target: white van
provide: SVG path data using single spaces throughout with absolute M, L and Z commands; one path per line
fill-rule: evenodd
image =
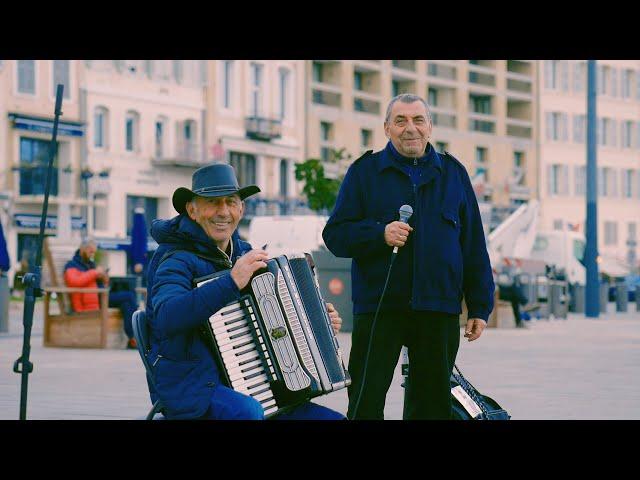
M 260 248 L 267 244 L 267 252 L 271 258 L 285 253 L 302 252 L 311 252 L 325 246 L 322 237 L 322 231 L 328 220 L 328 216 L 308 215 L 284 215 L 282 216 L 254 216 L 250 222 L 247 237 L 247 241 L 255 248 Z
M 586 269 L 583 264 L 586 244 L 584 235 L 578 232 L 568 231 L 540 231 L 537 234 L 530 258 L 543 260 L 549 265 L 554 265 L 565 270 L 569 283 L 576 283 L 582 285 L 586 285 Z

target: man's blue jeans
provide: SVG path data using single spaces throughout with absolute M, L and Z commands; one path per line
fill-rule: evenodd
M 247 395 L 242 394 L 222 385 L 215 386 L 212 396 L 210 408 L 201 419 L 220 420 L 264 420 L 263 409 L 259 402 Z M 306 402 L 293 410 L 276 416 L 274 419 L 281 420 L 342 420 L 346 419 L 343 415 L 326 407 L 315 404 L 311 402 Z

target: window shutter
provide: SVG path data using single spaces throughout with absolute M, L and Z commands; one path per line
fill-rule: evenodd
M 617 97 L 618 86 L 617 81 L 618 83 L 617 72 L 617 68 L 612 68 L 611 71 L 611 94 L 613 97 Z
M 567 92 L 569 91 L 569 62 L 567 61 L 562 61 L 561 63 L 560 61 L 561 81 L 562 91 Z
M 611 169 L 610 172 L 610 196 L 612 197 L 616 197 L 618 196 L 618 192 L 617 185 L 618 187 L 617 178 L 617 172 L 615 169 Z
M 546 136 L 547 140 L 552 140 L 553 138 L 552 112 L 546 112 L 545 116 L 546 118 Z
M 568 195 L 569 191 L 569 169 L 567 165 L 563 165 L 561 168 L 562 176 L 562 194 L 564 195 Z
M 548 60 L 544 61 L 545 83 L 545 88 L 547 89 L 551 89 L 553 84 L 552 78 L 552 67 L 551 60 Z M 639 75 L 640 77 L 640 72 Z M 640 95 L 640 90 L 639 93 Z
M 553 165 L 547 165 L 547 182 L 548 190 L 547 188 L 548 194 L 552 195 L 556 192 L 554 192 L 553 184 L 554 186 L 553 177 Z
M 563 113 L 562 115 L 561 113 L 562 133 L 562 137 L 561 137 L 563 141 L 568 141 L 568 115 Z

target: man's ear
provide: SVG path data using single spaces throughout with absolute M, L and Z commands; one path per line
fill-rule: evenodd
M 390 138 L 389 131 L 389 126 L 387 122 L 384 122 L 384 131 L 385 135 L 388 139 Z
M 191 199 L 185 203 L 185 208 L 188 215 L 190 219 L 195 220 L 195 207 Z

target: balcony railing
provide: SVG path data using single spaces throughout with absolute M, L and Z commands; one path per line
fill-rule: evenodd
M 275 139 L 280 138 L 282 134 L 282 130 L 281 121 L 279 120 L 268 118 L 255 116 L 245 117 L 245 128 L 247 137 L 258 140 L 265 141 L 269 141 Z

